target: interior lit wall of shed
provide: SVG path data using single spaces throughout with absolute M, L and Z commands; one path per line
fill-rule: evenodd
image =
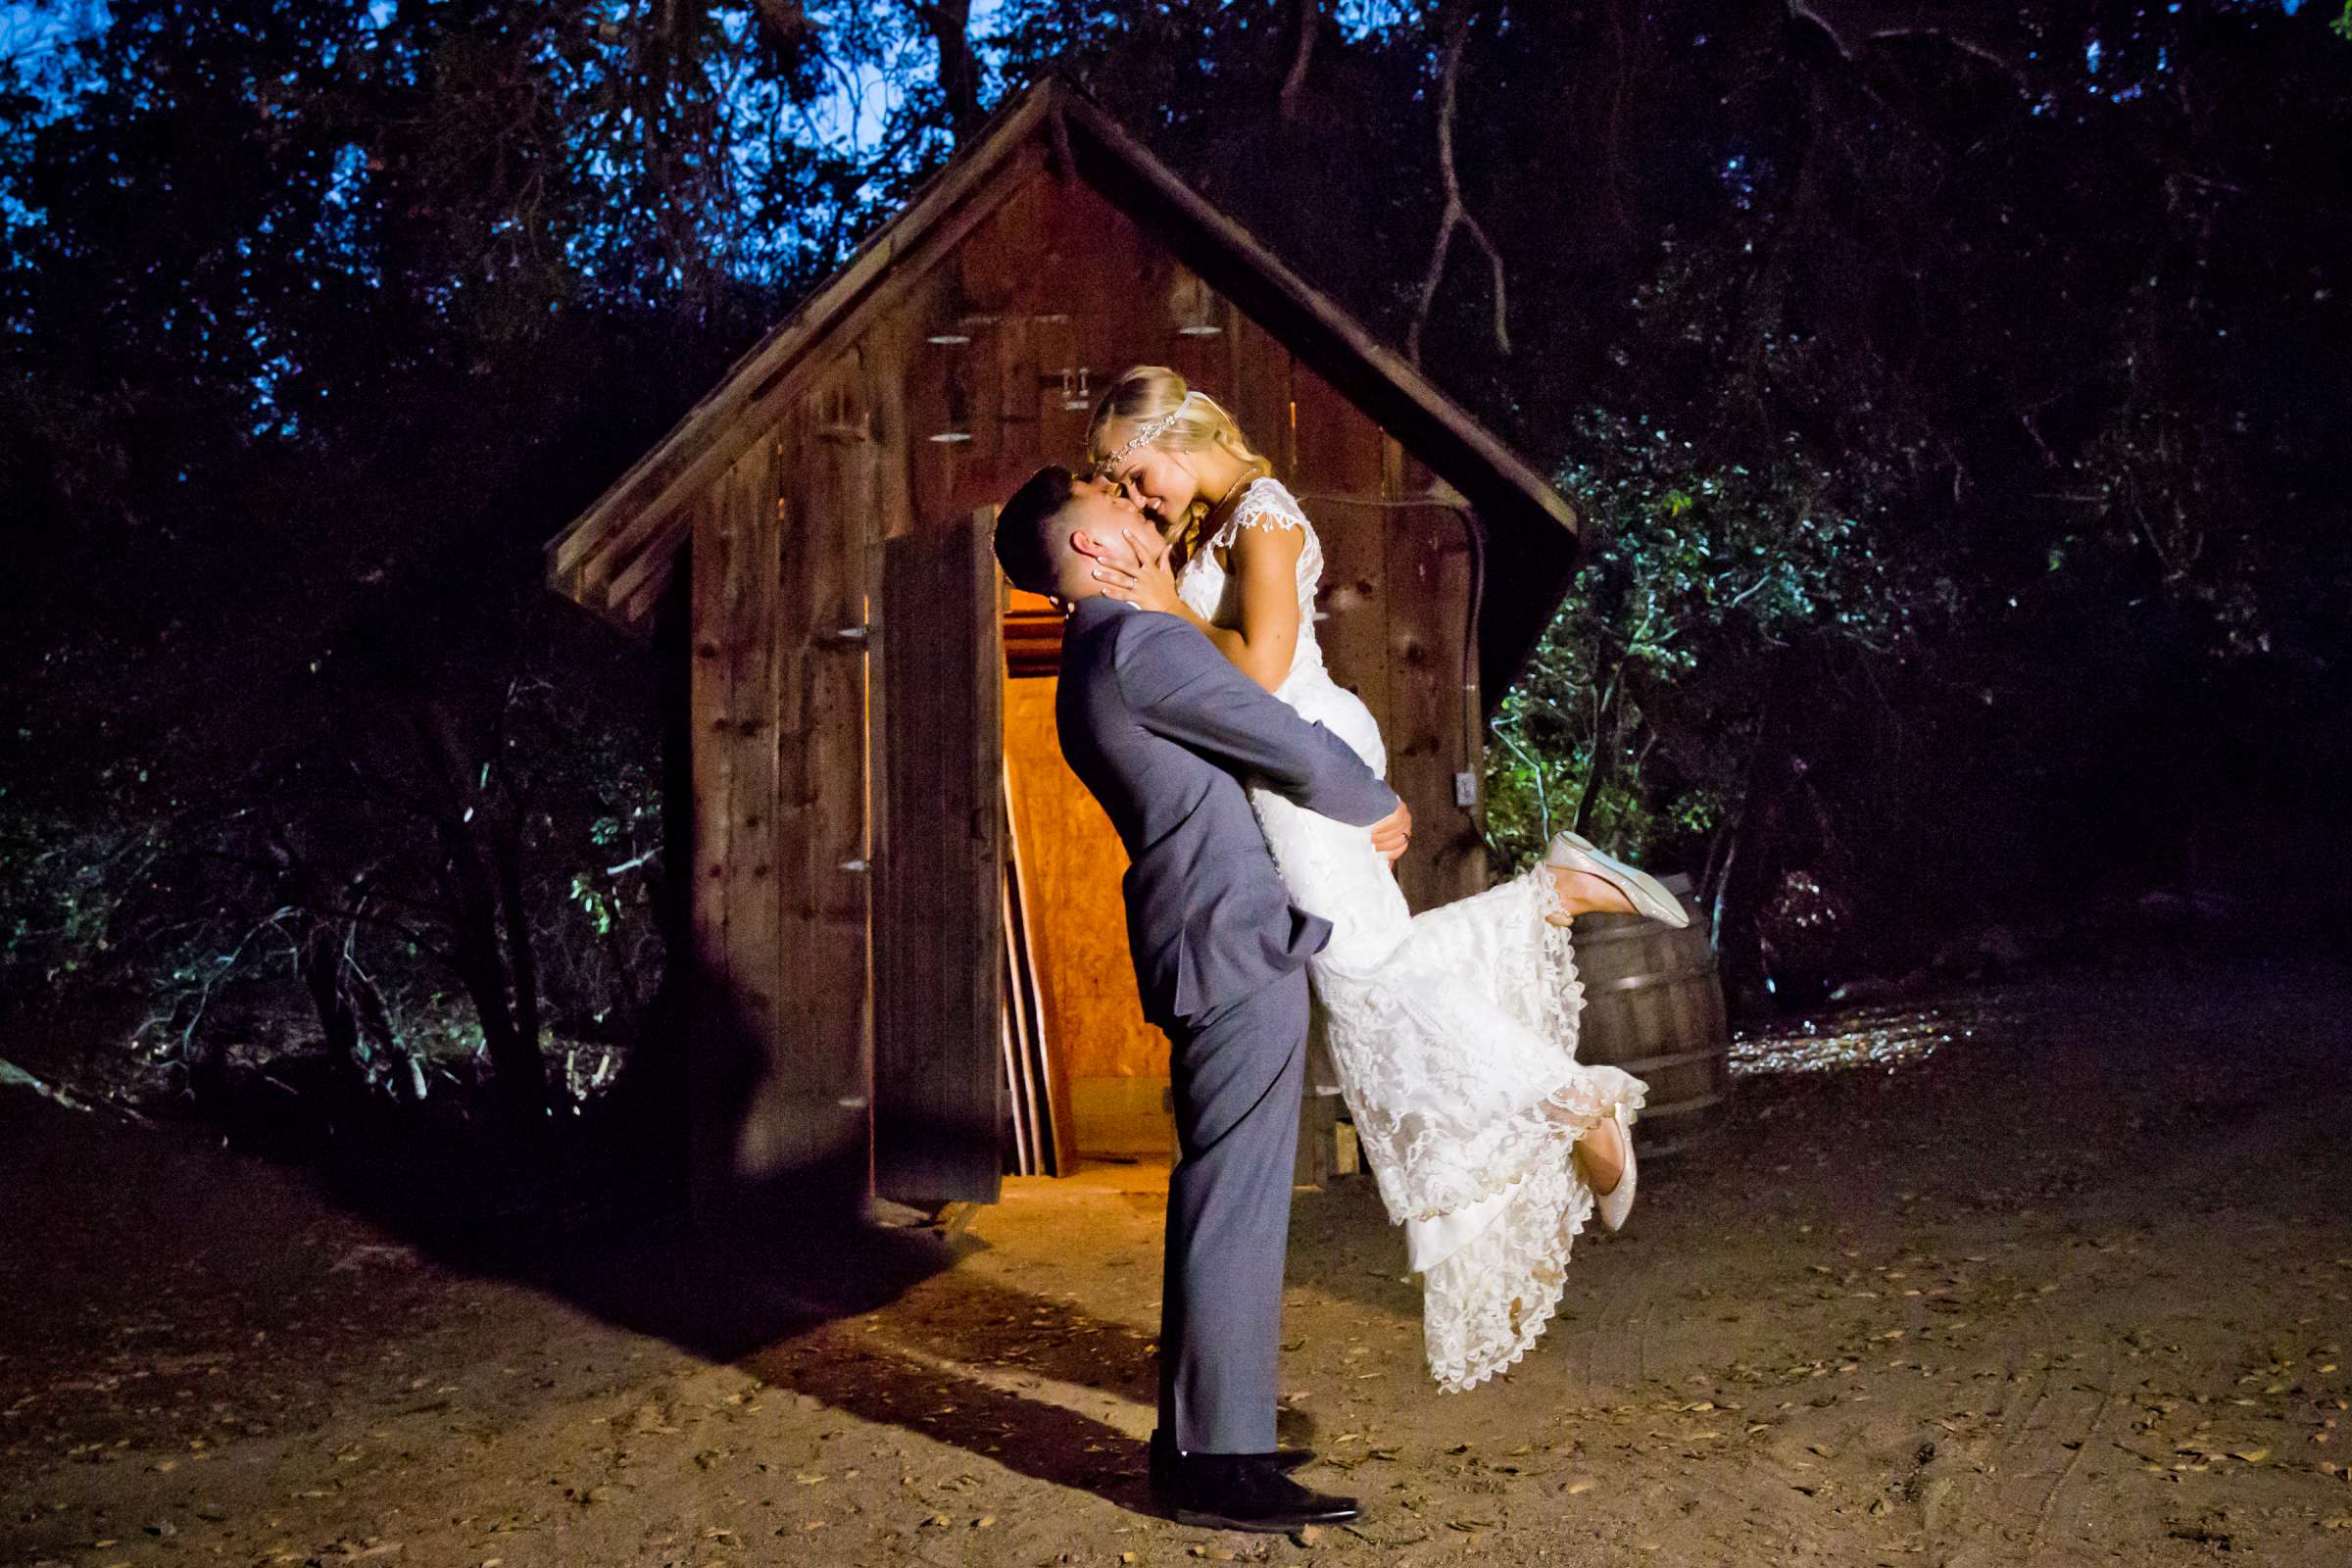
M 1168 1049 L 1164 1036 L 1143 1020 L 1127 939 L 1120 882 L 1129 862 L 1108 818 L 1065 762 L 1056 740 L 1054 709 L 1058 677 L 1049 673 L 1015 673 L 1007 676 L 1004 702 L 1005 763 L 1014 822 L 1012 850 L 1027 885 L 1033 949 L 1050 1060 L 1065 1081 L 1081 1155 L 1164 1154 L 1173 1147 L 1172 1125 L 1164 1106 Z M 1018 594 L 1007 626 L 1007 647 L 1017 647 L 1044 606 Z

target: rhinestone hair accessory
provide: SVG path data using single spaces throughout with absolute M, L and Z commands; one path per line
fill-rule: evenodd
M 1181 415 L 1193 404 L 1196 394 L 1188 390 L 1185 398 L 1165 414 L 1144 422 L 1132 437 L 1106 457 L 1098 466 L 1100 471 L 1114 472 L 1134 452 L 1154 442 L 1176 423 Z

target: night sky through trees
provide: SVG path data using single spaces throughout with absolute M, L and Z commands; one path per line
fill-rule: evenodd
M 1985 9 L 1924 24 L 1870 8 L 1602 8 L 1342 6 L 1185 6 L 1120 16 L 1007 0 L 967 23 L 983 109 L 1049 66 L 1075 76 L 1317 284 L 1396 342 L 1567 489 L 1595 519 L 1584 574 L 1490 745 L 1489 831 L 1507 863 L 1562 820 L 1689 871 L 1724 901 L 1726 960 L 1754 986 L 1798 883 L 1818 891 L 1802 985 L 1909 971 L 1976 929 L 2016 925 L 2053 885 L 2211 904 L 2330 850 L 2317 800 L 2340 766 L 2345 578 L 2341 335 L 2347 40 L 2307 6 L 2130 8 L 2100 22 Z M 182 857 L 295 770 L 358 769 L 389 691 L 427 703 L 453 682 L 476 718 L 543 679 L 582 757 L 547 765 L 575 836 L 542 871 L 556 908 L 650 919 L 651 883 L 605 882 L 603 863 L 659 878 L 659 852 L 602 853 L 648 806 L 590 757 L 651 766 L 648 737 L 566 684 L 651 678 L 541 604 L 525 569 L 534 549 L 949 154 L 956 139 L 929 12 L 892 5 L 707 7 L 649 32 L 615 4 L 500 9 L 255 4 L 13 7 L 6 272 L 20 571 L 11 603 L 20 843 L 80 849 L 13 858 L 14 966 L 32 980 L 190 976 L 239 946 L 255 898 Z M 1460 230 L 1431 275 L 1446 182 L 1435 121 L 1451 60 Z M 584 1018 L 626 1006 L 606 973 L 555 1008 Z

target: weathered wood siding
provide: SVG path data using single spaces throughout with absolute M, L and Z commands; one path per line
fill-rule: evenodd
M 815 389 L 693 505 L 696 882 L 692 908 L 697 954 L 694 1184 L 697 1212 L 721 1213 L 770 1189 L 805 1198 L 861 1200 L 869 1180 L 868 842 L 865 725 L 866 643 L 841 633 L 863 627 L 880 453 L 854 360 Z
M 1123 864 L 1106 825 L 1051 748 L 1050 679 L 1010 694 L 1012 729 L 953 663 L 1000 657 L 963 622 L 977 508 L 998 502 L 1041 463 L 1078 459 L 1093 401 L 1132 363 L 1167 363 L 1227 404 L 1314 517 L 1328 557 L 1317 629 L 1335 676 L 1369 705 L 1388 739 L 1391 779 L 1413 808 L 1418 833 L 1398 875 L 1416 908 L 1479 890 L 1486 874 L 1475 810 L 1456 805 L 1455 777 L 1480 769 L 1471 526 L 1376 424 L 1090 188 L 1049 174 L 1042 157 L 1023 160 L 1003 189 L 914 246 L 835 334 L 838 354 L 741 406 L 765 431 L 717 474 L 661 474 L 691 519 L 696 969 L 695 1168 L 698 1209 L 718 1210 L 768 1185 L 983 1197 L 978 1144 L 996 1125 L 997 851 L 940 816 L 945 779 L 979 802 L 1010 745 L 1041 916 L 1036 939 L 1057 1064 L 1073 1082 L 1138 1081 L 1132 1111 L 1149 1113 L 1149 1083 L 1164 1078 L 1164 1046 L 1135 1012 L 1116 882 Z M 657 586 L 666 545 L 612 556 L 622 599 Z M 966 549 L 917 548 L 916 537 L 948 534 Z M 946 834 L 958 853 L 929 862 Z
M 1476 809 L 1456 804 L 1456 776 L 1479 777 L 1481 736 L 1471 605 L 1474 539 L 1461 512 L 1431 501 L 1432 481 L 1377 425 L 1090 187 L 1039 174 L 973 230 L 950 267 L 912 295 L 920 322 L 907 393 L 919 525 L 934 526 L 1002 498 L 1042 463 L 1079 459 L 1093 403 L 1110 379 L 1135 363 L 1167 363 L 1233 410 L 1246 434 L 1304 501 L 1328 556 L 1317 629 L 1335 677 L 1365 700 L 1388 737 L 1393 778 L 1416 815 L 1415 851 L 1398 868 L 1408 899 L 1420 908 L 1483 888 L 1487 870 Z

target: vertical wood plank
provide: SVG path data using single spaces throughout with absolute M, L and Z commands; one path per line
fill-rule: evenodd
M 1427 514 L 1418 510 L 1383 512 L 1389 587 L 1386 653 L 1392 706 L 1383 729 L 1389 736 L 1390 780 L 1413 810 L 1416 828 L 1413 852 L 1397 863 L 1398 878 L 1413 907 L 1427 907 L 1453 816 L 1444 738 L 1452 710 L 1448 687 L 1456 683 L 1441 668 L 1447 641 L 1436 625 L 1435 592 L 1440 541 L 1431 531 Z
M 1029 391 L 1036 420 L 1029 428 L 1035 444 L 1033 468 L 1051 462 L 1076 467 L 1083 462 L 1086 431 L 1094 404 L 1127 361 L 1114 358 L 1120 352 L 1096 321 L 1086 322 L 1083 331 L 1079 320 L 1066 311 L 1053 310 L 1032 317 L 1028 323 L 1039 382 Z M 1065 408 L 1063 378 L 1082 369 L 1087 372 L 1084 398 L 1079 398 L 1074 380 L 1070 400 L 1086 405 L 1077 409 Z
M 1462 662 L 1470 577 L 1469 548 L 1461 517 L 1446 508 L 1401 506 L 1388 511 L 1390 693 L 1392 706 L 1391 779 L 1415 813 L 1414 851 L 1398 863 L 1399 880 L 1413 907 L 1425 909 L 1483 888 L 1485 858 L 1474 812 L 1456 804 L 1453 778 L 1468 767 L 1462 717 Z
M 765 1111 L 776 1083 L 775 1054 L 782 1045 L 787 1003 L 778 962 L 780 851 L 777 811 L 778 607 L 781 529 L 777 515 L 777 471 L 773 439 L 756 441 L 729 470 L 720 487 L 721 502 L 734 521 L 741 570 L 731 574 L 731 718 L 728 743 L 736 755 L 730 770 L 729 812 L 732 820 L 727 945 L 735 993 L 765 1058 L 734 1155 L 733 1175 L 747 1183 L 764 1180 L 796 1155 L 790 1123 Z
M 1012 474 L 1014 484 L 1045 460 L 1039 442 L 1037 394 L 1040 386 L 1037 346 L 1029 317 L 1010 312 L 1000 319 L 993 338 L 996 348 L 996 460 L 1000 472 Z
M 914 494 L 914 443 L 909 435 L 913 412 L 908 408 L 906 384 L 910 377 L 909 331 L 902 316 L 878 325 L 859 347 L 860 367 L 866 388 L 868 430 L 875 443 L 876 514 L 867 531 L 871 545 L 914 531 L 918 514 Z M 870 575 L 869 587 L 879 585 L 878 569 Z
M 1013 1146 L 1008 1160 L 1020 1174 L 1036 1174 L 1058 1168 L 1043 1145 L 1050 1120 L 1039 1071 L 1050 1045 L 1044 1030 L 1031 935 L 1035 914 L 1019 851 L 1021 835 L 1012 816 L 1013 797 L 1007 782 L 1004 799 L 1008 823 L 1003 843 L 1004 868 L 1001 918 L 1005 956 L 1003 1037 Z
M 857 1213 L 868 1193 L 865 1093 L 864 876 L 842 865 L 862 834 L 862 653 L 837 641 L 847 581 L 863 574 L 850 559 L 871 502 L 846 481 L 842 450 L 869 451 L 850 411 L 827 404 L 799 410 L 730 467 L 708 501 L 711 564 L 702 565 L 703 535 L 696 539 L 696 706 L 703 737 L 697 760 L 699 901 L 713 909 L 697 920 L 715 959 L 703 991 L 694 1051 L 694 1203 L 699 1220 L 758 1218 L 780 1211 Z
M 1343 396 L 1305 365 L 1294 363 L 1291 378 L 1297 444 L 1296 466 L 1302 481 L 1328 491 L 1370 497 L 1380 494 L 1384 472 L 1382 430 Z
M 889 839 L 878 845 L 875 963 L 874 1166 L 876 1191 L 907 1201 L 995 1200 L 1000 1191 L 1004 1105 L 1002 1068 L 1003 686 L 998 579 L 990 547 L 993 514 L 984 510 L 954 530 L 921 531 L 889 544 L 883 595 L 880 684 L 885 689 Z
M 684 519 L 679 568 L 661 584 L 652 613 L 655 692 L 660 737 L 660 850 L 662 872 L 653 887 L 653 914 L 666 959 L 647 1017 L 639 1088 L 661 1110 L 657 1126 L 666 1148 L 655 1159 L 677 1176 L 691 1171 L 689 1076 L 691 1072 L 697 945 L 692 905 L 702 879 L 697 875 L 695 771 L 697 751 L 692 694 L 696 665 L 693 612 L 692 514 Z
M 1362 699 L 1380 724 L 1393 759 L 1406 737 L 1396 727 L 1391 690 L 1390 599 L 1387 512 L 1377 504 L 1382 474 L 1380 430 L 1306 367 L 1297 366 L 1291 375 L 1297 414 L 1298 471 L 1295 485 L 1324 546 L 1325 571 L 1318 602 L 1317 636 L 1335 679 Z
M 734 1136 L 728 1080 L 744 1050 L 742 1023 L 731 990 L 727 931 L 733 748 L 728 744 L 730 670 L 725 654 L 730 627 L 726 587 L 735 531 L 725 511 L 708 491 L 689 509 L 694 537 L 688 552 L 691 607 L 689 718 L 692 740 L 694 848 L 688 903 L 690 949 L 689 1012 L 694 1041 L 689 1050 L 689 1201 L 698 1220 L 712 1216 L 725 1191 Z
M 901 391 L 906 442 L 912 528 L 919 532 L 953 515 L 952 500 L 957 477 L 957 448 L 962 444 L 936 439 L 953 431 L 958 420 L 957 399 L 968 397 L 967 358 L 969 345 L 939 344 L 928 339 L 954 326 L 955 308 L 945 278 L 933 278 L 911 292 L 902 317 L 906 324 Z
M 1297 478 L 1296 444 L 1291 426 L 1292 359 L 1289 353 L 1253 320 L 1236 311 L 1230 318 L 1227 380 L 1221 391 L 1248 440 L 1275 465 L 1277 475 L 1290 482 Z
M 958 489 L 968 486 L 977 473 L 997 474 L 1005 461 L 1001 420 L 1008 350 L 1017 350 L 1017 344 L 1008 344 L 1003 318 L 993 315 L 964 317 L 959 325 L 972 340 L 961 349 L 966 404 L 963 423 L 972 439 L 956 447 L 961 466 Z
M 1054 181 L 1038 172 L 1016 181 L 1015 187 L 956 250 L 953 265 L 960 293 L 973 309 L 992 313 L 1012 310 L 1026 289 L 1033 286 L 1040 269 L 1040 238 L 1051 230 Z
M 1434 902 L 1448 902 L 1488 888 L 1493 873 L 1485 837 L 1484 765 L 1485 720 L 1477 641 L 1478 562 L 1475 519 L 1466 513 L 1444 508 L 1447 547 L 1440 553 L 1434 601 L 1439 618 L 1435 630 L 1446 640 L 1436 665 L 1451 700 L 1450 709 L 1432 717 L 1445 741 L 1447 774 L 1465 774 L 1471 782 L 1473 805 L 1458 807 L 1448 781 L 1445 798 L 1449 833 L 1441 851 L 1445 863 L 1429 894 Z
M 1236 389 L 1230 378 L 1230 355 L 1224 341 L 1229 332 L 1231 310 L 1227 303 L 1188 269 L 1170 264 L 1153 276 L 1152 295 L 1138 306 L 1155 304 L 1161 319 L 1154 323 L 1165 336 L 1160 362 L 1176 369 L 1192 387 L 1212 396 L 1234 416 L 1246 435 L 1252 434 L 1236 402 Z M 1217 327 L 1214 334 L 1188 332 L 1186 328 L 1198 325 Z
M 786 913 L 785 945 L 795 975 L 795 1025 L 805 1043 L 796 1056 L 801 1111 L 808 1138 L 807 1159 L 826 1190 L 863 1199 L 871 1188 L 871 1026 L 868 998 L 871 854 L 868 844 L 866 698 L 870 672 L 869 643 L 854 635 L 868 627 L 867 556 L 879 482 L 876 443 L 867 438 L 863 387 L 853 363 L 813 400 L 795 470 L 803 493 L 796 513 L 803 543 L 796 562 L 800 598 L 804 729 L 790 805 L 797 827 L 797 875 Z
M 789 1122 L 770 1109 L 784 1004 L 777 956 L 776 701 L 771 649 L 775 630 L 777 548 L 772 445 L 763 439 L 747 450 L 699 502 L 709 521 L 696 543 L 713 546 L 708 574 L 697 568 L 698 707 L 710 715 L 701 740 L 710 763 L 698 766 L 699 867 L 708 886 L 704 937 L 711 956 L 697 1008 L 693 1193 L 698 1218 L 720 1219 L 793 1157 Z
M 810 412 L 801 407 L 783 421 L 770 446 L 780 479 L 773 507 L 782 542 L 774 564 L 777 597 L 776 623 L 768 644 L 777 697 L 778 723 L 774 809 L 779 843 L 774 962 L 787 1008 L 779 1021 L 776 1056 L 759 1109 L 775 1130 L 777 1175 L 799 1169 L 806 1184 L 816 1162 L 814 1109 L 801 1095 L 811 1068 L 828 1047 L 806 1013 L 806 998 L 822 979 L 812 971 L 807 939 L 811 864 L 808 770 L 822 730 L 809 710 L 811 675 L 826 652 L 816 641 L 815 612 L 809 590 L 815 557 L 823 548 L 816 523 L 825 500 L 810 470 L 812 448 Z

